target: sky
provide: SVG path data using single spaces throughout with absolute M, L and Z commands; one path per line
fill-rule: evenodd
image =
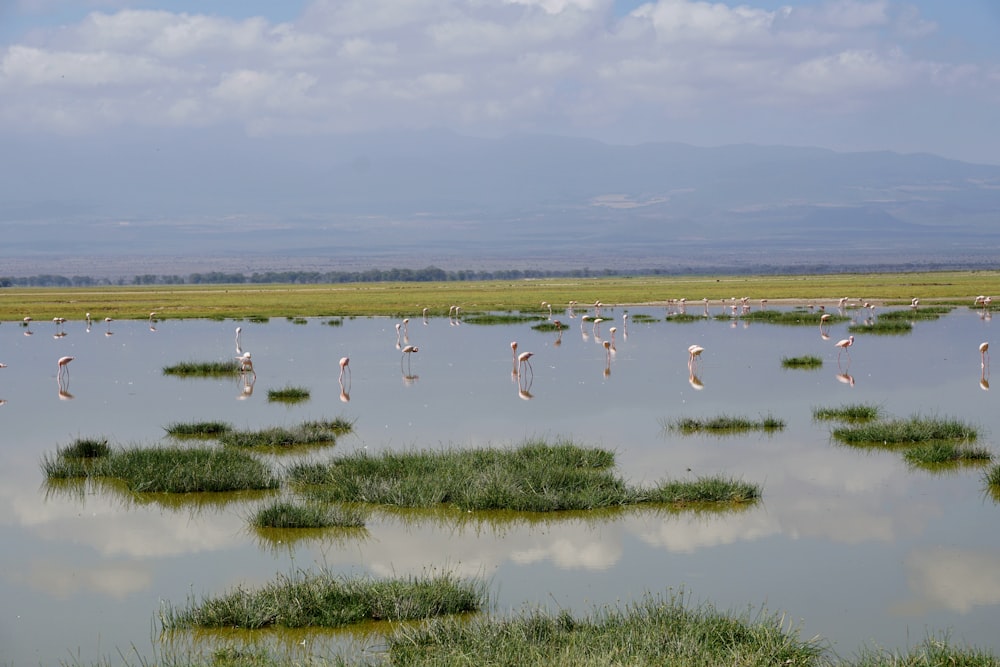
M 738 143 L 824 147 L 840 151 L 925 152 L 972 162 L 1000 164 L 1000 5 L 996 0 L 832 0 L 717 2 L 670 0 L 313 0 L 256 1 L 0 0 L 0 135 L 46 141 L 80 136 L 101 138 L 155 132 L 242 133 L 250 137 L 315 137 L 363 132 L 444 129 L 471 136 L 492 137 L 521 133 L 559 134 L 621 144 L 672 140 L 706 147 Z

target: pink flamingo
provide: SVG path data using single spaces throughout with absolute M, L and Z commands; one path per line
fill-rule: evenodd
M 841 354 L 843 351 L 847 350 L 848 357 L 850 358 L 850 356 L 848 348 L 853 345 L 854 341 L 854 336 L 850 335 L 847 339 L 843 339 L 837 342 L 835 346 L 839 348 L 838 355 L 838 362 L 839 362 Z

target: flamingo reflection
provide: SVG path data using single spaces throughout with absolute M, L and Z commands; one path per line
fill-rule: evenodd
M 700 378 L 692 371 L 690 371 L 688 379 L 690 386 L 694 389 L 699 391 L 703 389 L 704 385 Z
M 519 375 L 518 386 L 518 397 L 524 400 L 530 400 L 534 397 L 530 390 L 533 380 L 533 375 L 529 376 Z
M 241 373 L 241 392 L 237 399 L 238 400 L 244 400 L 252 396 L 256 379 L 255 373 Z
M 851 375 L 846 372 L 843 372 L 836 375 L 837 380 L 852 387 L 856 386 L 855 385 L 855 381 L 852 375 Z

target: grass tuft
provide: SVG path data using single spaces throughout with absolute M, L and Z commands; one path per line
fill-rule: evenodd
M 819 420 L 836 420 L 856 422 L 870 421 L 882 418 L 882 410 L 879 406 L 872 404 L 848 404 L 838 407 L 826 407 L 814 408 L 812 414 L 814 419 Z
M 256 590 L 239 587 L 226 594 L 197 602 L 191 601 L 185 609 L 166 605 L 159 615 L 164 630 L 188 628 L 231 628 L 254 629 L 276 626 L 292 628 L 313 627 L 337 627 L 369 621 L 400 621 L 424 619 L 436 616 L 467 613 L 479 610 L 486 601 L 484 585 L 478 582 L 463 581 L 450 574 L 387 580 L 360 578 L 348 579 L 324 571 L 317 573 L 298 572 L 290 576 L 280 576 L 276 581 Z
M 784 421 L 769 415 L 756 420 L 745 417 L 722 415 L 717 417 L 707 418 L 678 418 L 668 423 L 663 423 L 665 429 L 673 430 L 688 434 L 699 432 L 726 433 L 732 433 L 756 430 L 770 431 L 783 429 L 785 425 Z
M 232 375 L 237 375 L 239 372 L 239 366 L 237 361 L 234 359 L 226 361 L 200 362 L 183 362 L 170 366 L 163 367 L 162 372 L 166 375 L 173 375 L 183 377 L 220 377 Z
M 152 448 L 133 447 L 112 452 L 85 465 L 80 460 L 66 457 L 61 450 L 53 457 L 46 455 L 42 461 L 42 469 L 48 479 L 89 478 L 112 478 L 122 480 L 131 491 L 146 493 L 181 493 L 271 489 L 279 487 L 279 480 L 267 466 L 244 452 L 211 448 L 156 447 Z
M 276 501 L 257 510 L 251 518 L 250 523 L 257 528 L 276 528 L 283 529 L 298 528 L 363 527 L 365 523 L 365 513 L 358 509 L 341 506 L 332 506 L 313 503 L 305 504 L 282 501 Z
M 991 452 L 983 447 L 956 444 L 952 442 L 937 442 L 919 445 L 908 449 L 902 455 L 908 463 L 915 465 L 929 466 L 956 463 L 988 463 L 992 458 Z
M 414 666 L 447 665 L 520 665 L 524 667 L 546 667 L 614 665 L 665 665 L 673 667 L 714 667 L 718 665 L 781 665 L 820 666 L 824 648 L 816 639 L 802 640 L 786 622 L 784 616 L 750 611 L 740 615 L 724 614 L 707 605 L 691 606 L 680 593 L 667 597 L 647 595 L 623 609 L 607 607 L 581 618 L 563 610 L 553 614 L 537 610 L 509 617 L 482 616 L 471 619 L 436 619 L 429 623 L 399 628 L 388 640 L 389 664 Z
M 105 457 L 111 453 L 111 449 L 106 438 L 77 438 L 74 442 L 67 446 L 58 450 L 58 457 L 77 459 L 91 459 Z
M 220 435 L 219 440 L 225 446 L 241 448 L 284 448 L 335 444 L 337 437 L 353 431 L 353 422 L 340 418 L 332 420 L 306 421 L 293 428 L 273 427 L 253 431 L 245 430 L 232 430 Z
M 693 485 L 697 490 L 687 492 L 705 502 L 730 502 L 759 497 L 761 491 L 748 495 L 743 487 L 702 481 L 686 482 L 663 482 L 652 488 L 631 488 L 609 470 L 614 462 L 613 454 L 606 450 L 578 447 L 568 443 L 530 442 L 516 449 L 482 449 L 438 451 L 384 452 L 374 458 L 363 451 L 339 458 L 329 463 L 306 463 L 293 466 L 288 471 L 289 481 L 307 495 L 323 502 L 356 502 L 402 507 L 434 508 L 448 506 L 462 510 L 504 510 L 538 512 L 597 509 L 645 503 L 690 502 L 685 499 L 675 499 L 679 485 Z M 716 495 L 705 493 L 705 489 L 715 489 Z
M 310 391 L 306 388 L 291 386 L 287 386 L 280 389 L 268 389 L 268 401 L 275 402 L 280 402 L 292 404 L 302 402 L 310 398 Z
M 975 441 L 979 435 L 974 427 L 955 419 L 930 418 L 914 416 L 907 419 L 893 419 L 863 424 L 852 425 L 836 428 L 831 433 L 834 438 L 848 444 L 869 445 L 890 445 L 924 443 L 932 441 Z
M 848 326 L 848 332 L 856 334 L 898 335 L 911 333 L 913 326 L 910 321 L 906 320 L 886 318 L 881 318 L 871 323 L 867 323 L 855 324 Z
M 817 369 L 822 366 L 823 360 L 819 357 L 808 355 L 797 357 L 786 357 L 782 358 L 782 367 L 787 368 L 812 369 Z
M 229 431 L 232 430 L 232 426 L 226 422 L 216 421 L 206 421 L 202 422 L 195 422 L 185 423 L 177 422 L 169 424 L 164 428 L 169 435 L 180 438 L 216 438 Z

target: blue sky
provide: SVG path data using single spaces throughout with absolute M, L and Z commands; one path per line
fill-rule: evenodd
M 239 131 L 251 136 L 301 136 L 438 128 L 481 137 L 521 132 L 556 133 L 619 143 L 678 141 L 707 146 L 734 143 L 805 145 L 836 149 L 926 152 L 969 161 L 1000 164 L 1000 39 L 1000 4 L 990 0 L 939 1 L 851 0 L 704 2 L 689 0 L 342 0 L 171 2 L 115 0 L 0 0 L 0 136 L 110 136 L 148 131 Z

